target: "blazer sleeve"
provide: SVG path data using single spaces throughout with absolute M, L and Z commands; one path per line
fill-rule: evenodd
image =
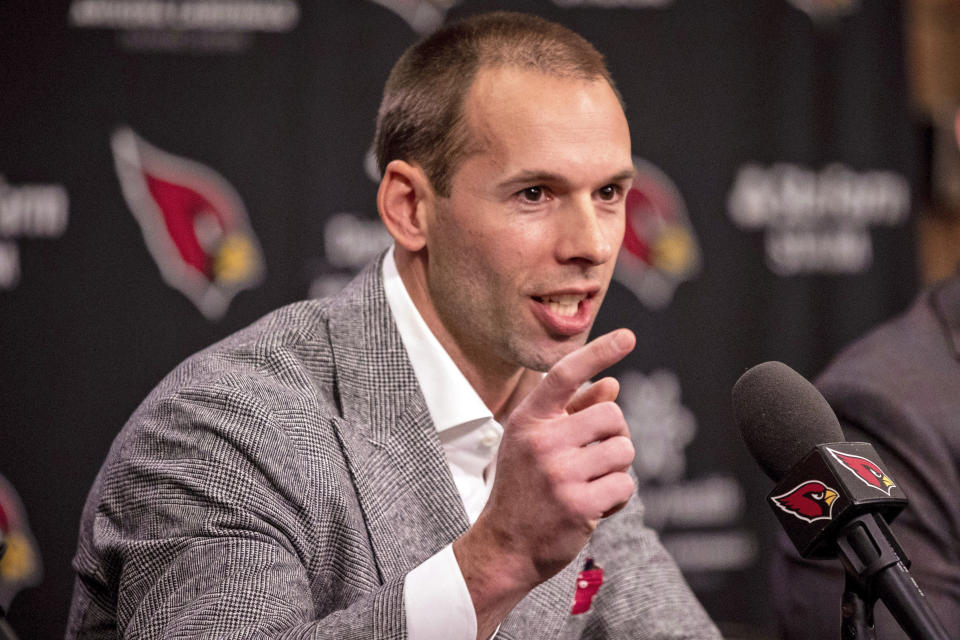
M 295 404 L 287 411 L 268 411 L 255 395 L 227 385 L 181 389 L 140 409 L 115 444 L 87 504 L 75 564 L 78 576 L 67 637 L 160 639 L 287 638 L 389 639 L 406 637 L 402 576 L 381 585 L 336 438 L 317 412 Z

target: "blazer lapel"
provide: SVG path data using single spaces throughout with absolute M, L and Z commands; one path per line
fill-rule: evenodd
M 387 581 L 409 571 L 465 532 L 469 525 L 462 501 L 454 484 L 443 451 L 385 297 L 381 277 L 382 256 L 351 283 L 331 309 L 329 330 L 342 414 L 335 424 L 353 479 L 382 581 Z
M 330 310 L 329 330 L 342 414 L 334 423 L 353 479 L 370 538 L 380 576 L 384 582 L 403 575 L 464 533 L 470 524 L 451 475 L 441 445 L 385 297 L 381 277 L 382 256 L 350 284 Z M 557 637 L 569 615 L 575 591 L 577 575 L 586 555 L 582 551 L 578 558 L 558 574 L 529 593 L 504 621 L 500 633 L 504 638 Z

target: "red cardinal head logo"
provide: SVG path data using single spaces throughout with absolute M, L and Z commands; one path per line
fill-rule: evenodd
M 185 294 L 208 319 L 215 320 L 222 317 L 234 295 L 261 282 L 264 270 L 262 253 L 248 221 L 246 211 L 238 194 L 224 178 L 208 167 L 194 161 L 172 155 L 152 146 L 128 128 L 122 128 L 113 133 L 112 142 L 115 162 L 124 197 L 142 229 L 146 243 L 167 283 Z
M 635 172 L 634 181 L 626 199 L 626 220 L 624 240 L 619 255 L 614 277 L 631 290 L 644 305 L 652 309 L 662 309 L 669 304 L 678 285 L 693 278 L 699 270 L 701 261 L 699 247 L 689 220 L 685 203 L 678 189 L 667 175 L 646 161 L 634 157 Z
M 782 510 L 808 522 L 824 519 L 831 519 L 833 504 L 839 493 L 816 480 L 811 480 L 802 483 L 787 493 L 771 498 L 775 505 Z
M 896 486 L 893 480 L 888 476 L 873 462 L 868 459 L 855 455 L 843 453 L 827 448 L 831 455 L 846 468 L 851 471 L 862 481 L 866 484 L 876 489 L 885 493 L 889 496 L 892 488 Z
M 28 524 L 25 511 L 19 497 L 13 487 L 0 475 L 0 532 L 6 544 L 6 550 L 0 557 L 0 609 L 8 609 L 15 595 L 24 588 L 35 586 L 41 583 L 43 575 L 42 563 L 38 547 Z

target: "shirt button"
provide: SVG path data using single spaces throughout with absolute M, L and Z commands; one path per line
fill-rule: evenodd
M 488 448 L 493 446 L 499 443 L 500 435 L 495 429 L 489 428 L 482 433 L 480 441 L 483 446 Z

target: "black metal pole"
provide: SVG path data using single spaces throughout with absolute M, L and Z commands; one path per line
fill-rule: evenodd
M 843 530 L 837 539 L 837 547 L 849 578 L 855 586 L 857 592 L 868 604 L 878 599 L 882 600 L 896 621 L 912 640 L 951 640 L 949 635 L 907 569 L 909 561 L 890 531 L 889 526 L 884 519 L 871 513 L 853 519 Z
M 842 601 L 841 640 L 876 640 L 876 631 L 874 626 L 873 609 L 875 601 L 860 592 L 860 585 L 847 573 L 845 588 Z

